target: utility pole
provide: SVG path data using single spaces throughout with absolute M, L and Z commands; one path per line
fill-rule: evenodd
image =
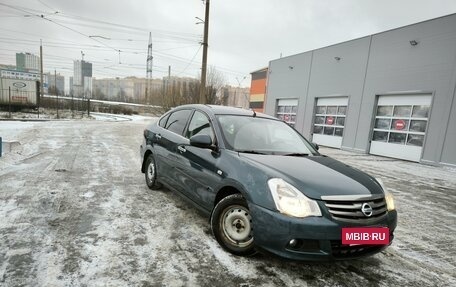
M 43 96 L 44 92 L 43 73 L 43 52 L 42 45 L 42 41 L 40 38 L 40 96 L 38 100 L 38 117 L 39 119 L 39 115 L 40 103 L 41 99 Z
M 173 99 L 172 102 L 172 106 L 175 106 L 174 100 L 174 96 L 171 90 L 171 94 L 170 92 L 171 76 L 171 67 L 169 64 L 168 69 L 168 78 L 166 87 L 167 91 L 167 98 L 171 95 Z
M 209 14 L 210 0 L 205 0 L 206 2 L 205 14 L 204 27 L 204 37 L 202 45 L 203 45 L 203 53 L 202 64 L 201 79 L 200 96 L 199 100 L 200 104 L 206 104 L 206 83 L 207 61 L 207 57 L 208 41 L 209 19 Z
M 56 69 L 55 68 L 54 81 L 55 79 L 54 85 L 55 93 L 57 100 L 57 117 L 59 120 L 59 101 L 57 87 L 56 73 Z
M 151 33 L 150 31 L 149 36 L 148 50 L 147 61 L 147 80 L 146 94 L 145 96 L 147 105 L 148 104 L 150 104 L 151 94 L 151 87 L 152 75 L 153 63 L 152 46 L 152 42 Z
M 74 118 L 74 97 L 73 99 L 74 94 L 73 90 L 70 90 L 71 96 L 71 104 L 72 118 Z
M 8 89 L 9 105 L 9 116 L 10 120 L 12 118 L 11 109 L 11 88 L 9 85 Z

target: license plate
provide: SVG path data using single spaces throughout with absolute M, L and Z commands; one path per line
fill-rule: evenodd
M 350 227 L 348 228 L 342 228 L 342 244 L 345 245 L 389 245 L 389 228 L 377 227 L 366 227 L 362 228 L 354 227 Z

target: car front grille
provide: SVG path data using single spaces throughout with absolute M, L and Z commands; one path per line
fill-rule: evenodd
M 386 247 L 385 245 L 345 245 L 341 243 L 341 240 L 330 240 L 332 255 L 336 258 L 355 258 L 361 256 L 368 255 L 376 253 L 380 251 Z M 394 238 L 394 235 L 392 231 L 390 231 L 389 239 L 390 245 Z
M 325 205 L 333 219 L 340 221 L 348 222 L 353 223 L 365 223 L 375 221 L 385 216 L 387 212 L 386 202 L 383 196 L 382 198 L 373 199 L 351 200 L 350 201 L 340 200 L 326 200 Z M 362 211 L 362 207 L 365 202 L 372 208 L 372 216 L 366 216 Z
M 382 245 L 358 245 L 354 246 L 342 245 L 340 241 L 331 241 L 331 243 L 332 255 L 337 258 L 345 258 L 356 257 L 375 253 L 381 251 L 386 246 Z

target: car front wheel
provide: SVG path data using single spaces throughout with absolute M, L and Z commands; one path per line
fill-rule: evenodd
M 254 245 L 252 220 L 247 203 L 241 194 L 233 194 L 222 199 L 216 206 L 213 211 L 211 218 L 211 225 L 214 236 L 222 247 L 228 251 L 236 255 L 246 256 L 255 254 L 256 252 Z
M 147 185 L 150 189 L 157 189 L 161 188 L 161 184 L 157 182 L 157 171 L 155 161 L 153 154 L 150 154 L 147 159 L 146 162 L 145 176 L 145 180 Z

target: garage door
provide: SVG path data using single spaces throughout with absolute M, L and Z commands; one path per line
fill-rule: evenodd
M 313 142 L 325 146 L 340 148 L 342 143 L 343 134 L 345 126 L 345 121 L 348 101 L 348 97 L 335 97 L 333 98 L 318 98 L 314 117 L 313 136 Z
M 286 122 L 293 127 L 295 127 L 294 126 L 296 122 L 296 117 L 297 111 L 298 99 L 279 99 L 277 102 L 276 117 Z
M 432 97 L 429 95 L 405 95 L 401 96 L 379 96 L 378 101 L 374 124 L 370 149 L 371 154 L 379 155 L 419 162 L 421 156 L 429 115 Z

